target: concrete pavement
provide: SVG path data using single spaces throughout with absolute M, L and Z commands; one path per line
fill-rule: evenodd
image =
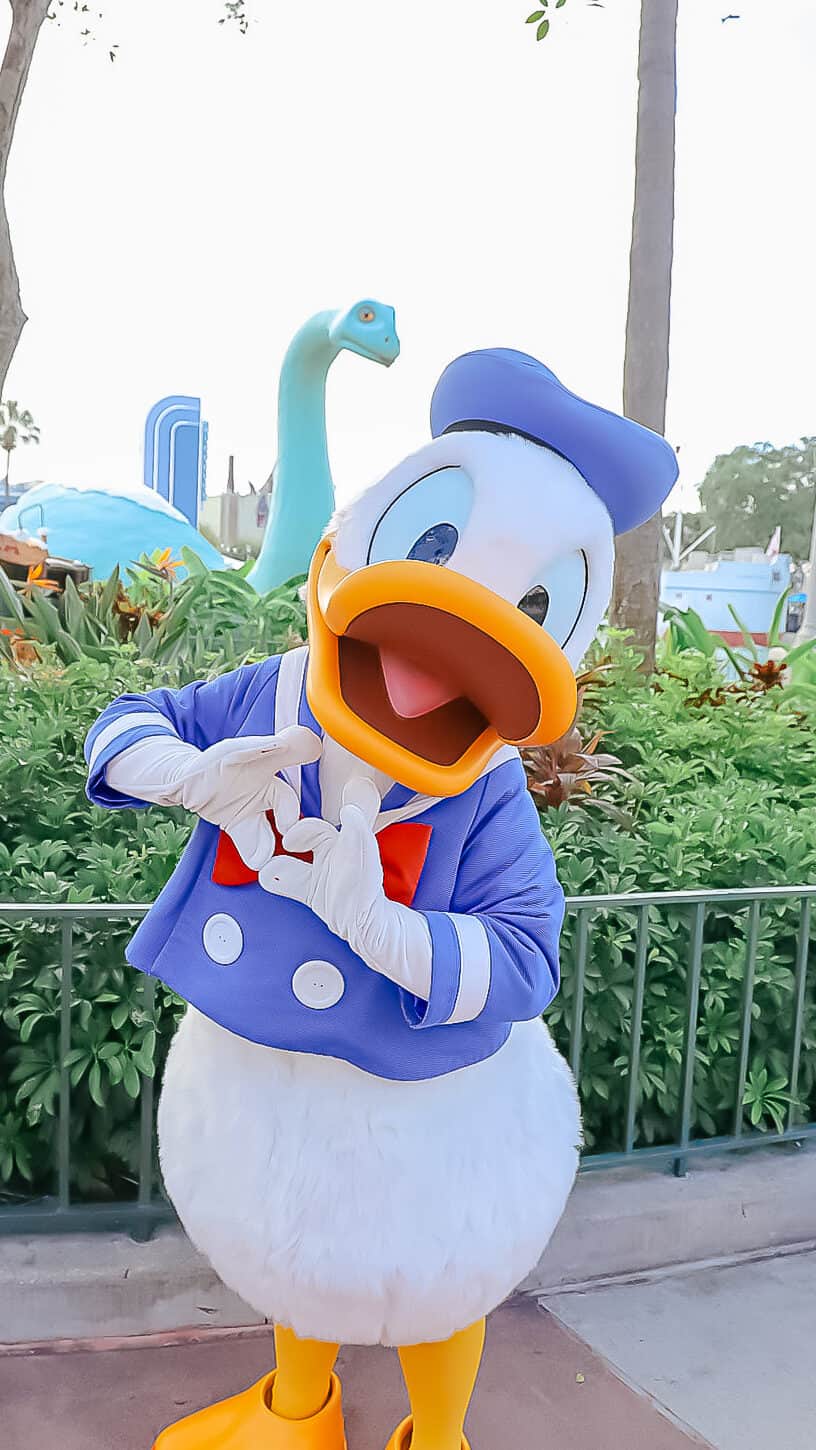
M 266 1326 L 248 1330 L 152 1336 L 115 1346 L 50 1344 L 8 1346 L 0 1358 L 0 1440 L 4 1450 L 31 1450 L 36 1445 L 58 1445 L 60 1450 L 148 1450 L 158 1429 L 196 1408 L 245 1387 L 270 1368 L 273 1357 L 272 1333 Z M 615 1450 L 700 1450 L 705 1442 L 662 1413 L 650 1399 L 629 1386 L 567 1328 L 528 1299 L 506 1305 L 490 1317 L 484 1362 L 467 1426 L 475 1450 Z M 395 1352 L 357 1348 L 342 1351 L 339 1368 L 344 1387 L 349 1450 L 380 1450 L 408 1407 Z
M 816 1443 L 816 1251 L 667 1276 L 651 1282 L 594 1287 L 585 1292 L 548 1295 L 544 1303 L 629 1379 L 640 1385 L 711 1441 L 720 1450 L 812 1450 Z

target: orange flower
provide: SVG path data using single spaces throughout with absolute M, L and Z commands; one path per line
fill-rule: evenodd
M 175 577 L 176 570 L 184 564 L 181 559 L 172 560 L 172 547 L 167 547 L 159 553 L 155 561 L 155 565 L 156 569 L 171 578 Z
M 59 590 L 61 586 L 59 582 L 45 577 L 44 566 L 43 562 L 36 565 L 29 566 L 26 582 L 24 589 L 29 589 L 35 587 L 46 589 Z

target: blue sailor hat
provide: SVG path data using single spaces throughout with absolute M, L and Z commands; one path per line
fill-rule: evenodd
M 658 511 L 679 474 L 675 452 L 663 437 L 640 424 L 584 400 L 566 388 L 553 372 L 533 357 L 511 349 L 493 348 L 466 353 L 449 364 L 436 385 L 431 404 L 431 425 L 434 438 L 451 430 L 479 427 L 514 432 L 553 449 L 572 463 L 605 504 L 617 534 L 633 529 Z

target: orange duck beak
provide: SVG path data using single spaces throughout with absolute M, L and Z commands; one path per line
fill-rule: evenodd
M 541 627 L 490 589 L 448 568 L 417 561 L 382 562 L 348 572 L 338 564 L 330 537 L 322 539 L 313 557 L 306 591 L 310 651 L 307 681 L 307 699 L 319 724 L 346 749 L 415 792 L 436 796 L 455 796 L 473 784 L 499 747 L 552 743 L 571 727 L 578 699 L 573 671 L 561 649 Z

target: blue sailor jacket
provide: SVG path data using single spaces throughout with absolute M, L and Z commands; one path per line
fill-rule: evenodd
M 304 904 L 266 893 L 255 881 L 229 887 L 212 880 L 220 830 L 201 819 L 175 871 L 129 944 L 126 957 L 137 968 L 160 979 L 204 1014 L 239 1036 L 273 1047 L 340 1058 L 381 1077 L 403 1080 L 427 1079 L 490 1057 L 505 1041 L 513 1023 L 540 1015 L 559 988 L 558 940 L 563 914 L 563 897 L 517 752 L 505 749 L 495 757 L 485 773 L 462 795 L 438 800 L 417 796 L 398 784 L 384 798 L 375 831 L 409 818 L 430 828 L 428 847 L 411 906 L 425 915 L 432 942 L 432 979 L 429 1001 L 419 999 L 370 968 Z M 119 697 L 98 717 L 86 740 L 89 800 L 108 809 L 145 807 L 147 802 L 115 792 L 106 782 L 105 769 L 118 753 L 146 736 L 171 732 L 201 750 L 225 738 L 272 733 L 298 722 L 323 735 L 307 703 L 303 680 L 308 652 L 305 647 L 204 683 Z M 303 815 L 321 815 L 319 763 L 282 772 L 299 794 Z

